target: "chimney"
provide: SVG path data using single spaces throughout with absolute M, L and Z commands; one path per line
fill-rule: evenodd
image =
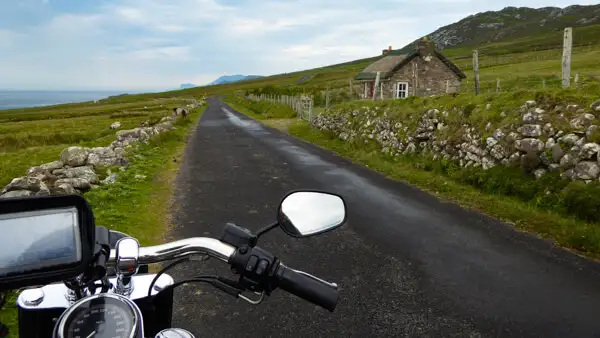
M 386 49 L 382 50 L 382 55 L 386 55 L 387 54 L 391 51 L 392 51 L 392 46 L 389 46 L 388 49 Z
M 424 38 L 420 40 L 417 42 L 416 51 L 422 55 L 423 56 L 430 55 L 434 53 L 435 49 L 435 44 L 434 42 L 429 40 L 428 37 L 424 37 Z

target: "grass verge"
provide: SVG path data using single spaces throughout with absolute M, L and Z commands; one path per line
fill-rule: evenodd
M 188 136 L 196 125 L 206 106 L 206 105 L 191 114 L 187 120 L 181 120 L 176 123 L 177 129 L 158 136 L 147 145 L 142 145 L 130 159 L 130 167 L 125 171 L 119 172 L 119 177 L 116 183 L 89 192 L 84 195 L 92 207 L 97 225 L 124 232 L 138 239 L 141 245 L 150 245 L 161 242 L 163 235 L 170 226 L 170 199 L 173 189 L 172 183 L 176 176 L 181 162 L 178 159 L 183 152 Z M 15 302 L 15 297 L 11 297 L 4 308 L 0 312 L 0 321 L 8 326 L 11 332 L 10 337 L 18 337 L 17 308 Z M 144 175 L 145 179 L 136 179 L 135 175 Z
M 528 203 L 510 197 L 485 193 L 473 187 L 458 183 L 433 171 L 426 171 L 419 168 L 419 163 L 407 158 L 389 158 L 375 149 L 354 146 L 337 138 L 333 135 L 313 128 L 304 121 L 295 121 L 288 129 L 291 135 L 299 138 L 350 159 L 354 162 L 366 166 L 383 174 L 390 178 L 407 182 L 441 198 L 454 202 L 466 208 L 483 212 L 513 225 L 520 230 L 535 233 L 579 254 L 595 259 L 600 258 L 600 227 L 596 224 L 577 220 L 564 217 L 554 212 L 541 210 L 534 206 L 532 202 Z

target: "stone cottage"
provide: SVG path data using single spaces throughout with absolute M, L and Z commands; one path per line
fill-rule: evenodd
M 398 51 L 389 51 L 382 57 L 367 67 L 355 77 L 355 80 L 363 84 L 363 98 L 372 98 L 374 90 L 377 72 L 380 72 L 380 79 L 375 98 L 405 98 L 409 96 L 427 96 L 458 92 L 460 89 L 461 81 L 466 78 L 465 74 L 453 63 L 437 50 L 434 43 L 425 37 L 417 43 L 415 51 L 410 54 L 402 54 Z

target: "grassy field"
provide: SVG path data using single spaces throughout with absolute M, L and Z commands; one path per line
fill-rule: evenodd
M 88 104 L 68 105 L 60 107 L 38 108 L 21 110 L 27 118 L 18 118 L 19 113 L 12 111 L 0 111 L 0 119 L 9 115 L 12 122 L 3 122 L 0 127 L 0 186 L 8 183 L 12 177 L 23 175 L 29 167 L 58 159 L 61 151 L 67 146 L 77 144 L 88 146 L 105 146 L 114 140 L 115 131 L 108 128 L 113 121 L 120 121 L 123 129 L 134 128 L 142 121 L 155 119 L 170 114 L 170 108 L 183 104 L 180 99 L 168 99 L 158 101 L 152 100 L 133 103 L 104 102 L 89 108 Z M 176 122 L 177 129 L 153 139 L 150 144 L 141 146 L 134 157 L 130 157 L 130 165 L 127 171 L 121 172 L 117 183 L 88 192 L 85 196 L 91 204 L 98 225 L 125 232 L 137 238 L 143 246 L 161 242 L 166 231 L 170 225 L 170 197 L 172 193 L 172 184 L 181 161 L 173 161 L 181 156 L 189 133 L 196 125 L 206 106 L 190 113 L 190 118 Z M 10 337 L 18 337 L 16 311 L 14 296 L 0 313 L 0 321 L 8 325 L 11 331 Z M 142 180 L 133 178 L 138 174 L 147 177 Z

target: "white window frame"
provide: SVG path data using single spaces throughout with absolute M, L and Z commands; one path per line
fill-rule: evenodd
M 395 98 L 399 99 L 403 99 L 408 98 L 409 94 L 409 83 L 405 81 L 400 81 L 402 82 L 397 82 L 395 85 L 395 95 L 394 93 Z M 405 88 L 401 89 L 401 87 L 403 84 Z M 401 93 L 405 94 L 403 95 L 405 96 L 401 96 Z

